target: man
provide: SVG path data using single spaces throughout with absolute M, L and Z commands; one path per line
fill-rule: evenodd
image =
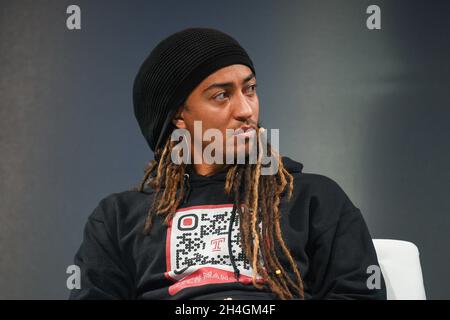
M 263 142 L 264 129 L 259 125 L 259 103 L 256 91 L 256 72 L 250 57 L 235 39 L 220 31 L 204 28 L 190 28 L 173 34 L 159 43 L 143 63 L 135 80 L 133 93 L 134 111 L 142 132 L 155 156 L 146 170 L 141 184 L 133 190 L 113 194 L 103 199 L 88 219 L 82 244 L 75 257 L 75 262 L 81 269 L 81 288 L 71 291 L 71 299 L 362 299 L 386 299 L 386 290 L 381 273 L 372 274 L 367 271 L 379 268 L 371 237 L 360 211 L 334 181 L 322 175 L 304 173 L 302 164 L 287 157 L 279 156 L 274 146 Z M 213 156 L 218 162 L 206 161 L 206 150 L 214 143 L 196 132 L 196 121 L 200 121 L 203 131 L 213 130 L 225 139 L 219 139 Z M 276 165 L 272 174 L 263 174 L 262 151 L 274 158 Z M 243 152 L 244 164 L 236 160 Z M 249 161 L 256 149 L 256 162 Z M 185 160 L 176 163 L 177 155 Z M 183 143 L 185 149 L 176 150 Z

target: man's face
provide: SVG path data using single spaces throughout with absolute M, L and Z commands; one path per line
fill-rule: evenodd
M 226 150 L 231 150 L 229 145 L 234 145 L 234 156 L 238 152 L 242 152 L 244 147 L 247 154 L 255 139 L 241 139 L 231 138 L 225 129 L 231 129 L 235 130 L 244 126 L 250 126 L 256 128 L 258 122 L 259 112 L 259 102 L 256 90 L 256 79 L 249 67 L 239 64 L 235 64 L 220 69 L 207 77 L 192 91 L 178 115 L 173 122 L 179 128 L 186 129 L 190 132 L 192 145 L 195 140 L 203 139 L 194 135 L 194 121 L 202 121 L 202 134 L 207 130 L 212 128 L 217 129 L 221 132 L 223 139 L 222 151 L 223 149 L 224 158 Z M 202 150 L 211 142 L 209 141 L 202 141 Z M 254 136 L 255 132 L 251 133 L 247 132 L 246 136 Z

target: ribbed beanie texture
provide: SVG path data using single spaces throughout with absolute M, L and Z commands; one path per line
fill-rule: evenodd
M 133 92 L 134 113 L 142 132 L 148 144 L 153 151 L 163 146 L 175 127 L 171 121 L 180 107 L 199 83 L 209 75 L 221 68 L 234 64 L 242 64 L 247 66 L 255 73 L 253 64 L 249 56 L 236 40 L 229 35 L 218 30 L 207 28 L 189 28 L 173 34 L 161 41 L 150 53 L 141 66 L 134 81 Z

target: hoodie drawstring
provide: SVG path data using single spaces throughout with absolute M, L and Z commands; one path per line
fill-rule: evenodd
M 232 226 L 233 226 L 236 214 L 236 206 L 234 203 L 233 208 L 231 214 L 229 229 L 228 234 L 228 249 L 230 257 L 231 262 L 233 267 L 235 276 L 237 280 L 238 282 L 239 280 L 240 272 L 238 268 L 236 266 L 235 260 L 232 251 Z
M 186 173 L 184 175 L 184 182 L 187 187 L 187 191 L 186 192 L 183 200 L 183 204 L 185 204 L 187 202 L 191 192 L 191 187 L 189 181 L 189 175 L 190 174 Z

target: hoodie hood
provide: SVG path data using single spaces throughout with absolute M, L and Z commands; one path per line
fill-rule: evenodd
M 194 169 L 192 165 L 188 165 L 186 168 L 186 173 L 191 183 L 200 183 L 204 182 L 207 183 L 217 181 L 225 181 L 227 175 L 228 167 L 225 167 L 219 171 L 214 174 L 209 176 L 205 176 L 197 174 Z M 287 171 L 292 174 L 297 173 L 301 173 L 303 168 L 303 164 L 299 162 L 295 161 L 288 157 L 284 156 L 282 158 L 283 164 Z
M 287 171 L 292 174 L 297 173 L 302 173 L 303 168 L 303 164 L 292 159 L 286 156 L 283 156 L 282 158 L 283 164 Z
M 194 169 L 192 164 L 186 166 L 184 178 L 187 191 L 185 195 L 184 203 L 187 203 L 191 190 L 191 184 L 196 186 L 201 185 L 206 185 L 210 183 L 223 183 L 225 182 L 228 170 L 227 167 L 222 168 L 221 170 L 212 175 L 208 176 L 200 175 L 196 173 Z M 303 164 L 292 159 L 286 156 L 282 156 L 283 165 L 289 173 L 293 174 L 297 174 L 302 173 L 303 168 Z M 150 191 L 151 189 L 147 183 L 145 187 L 146 191 Z M 154 171 L 152 175 L 153 178 L 156 174 Z

